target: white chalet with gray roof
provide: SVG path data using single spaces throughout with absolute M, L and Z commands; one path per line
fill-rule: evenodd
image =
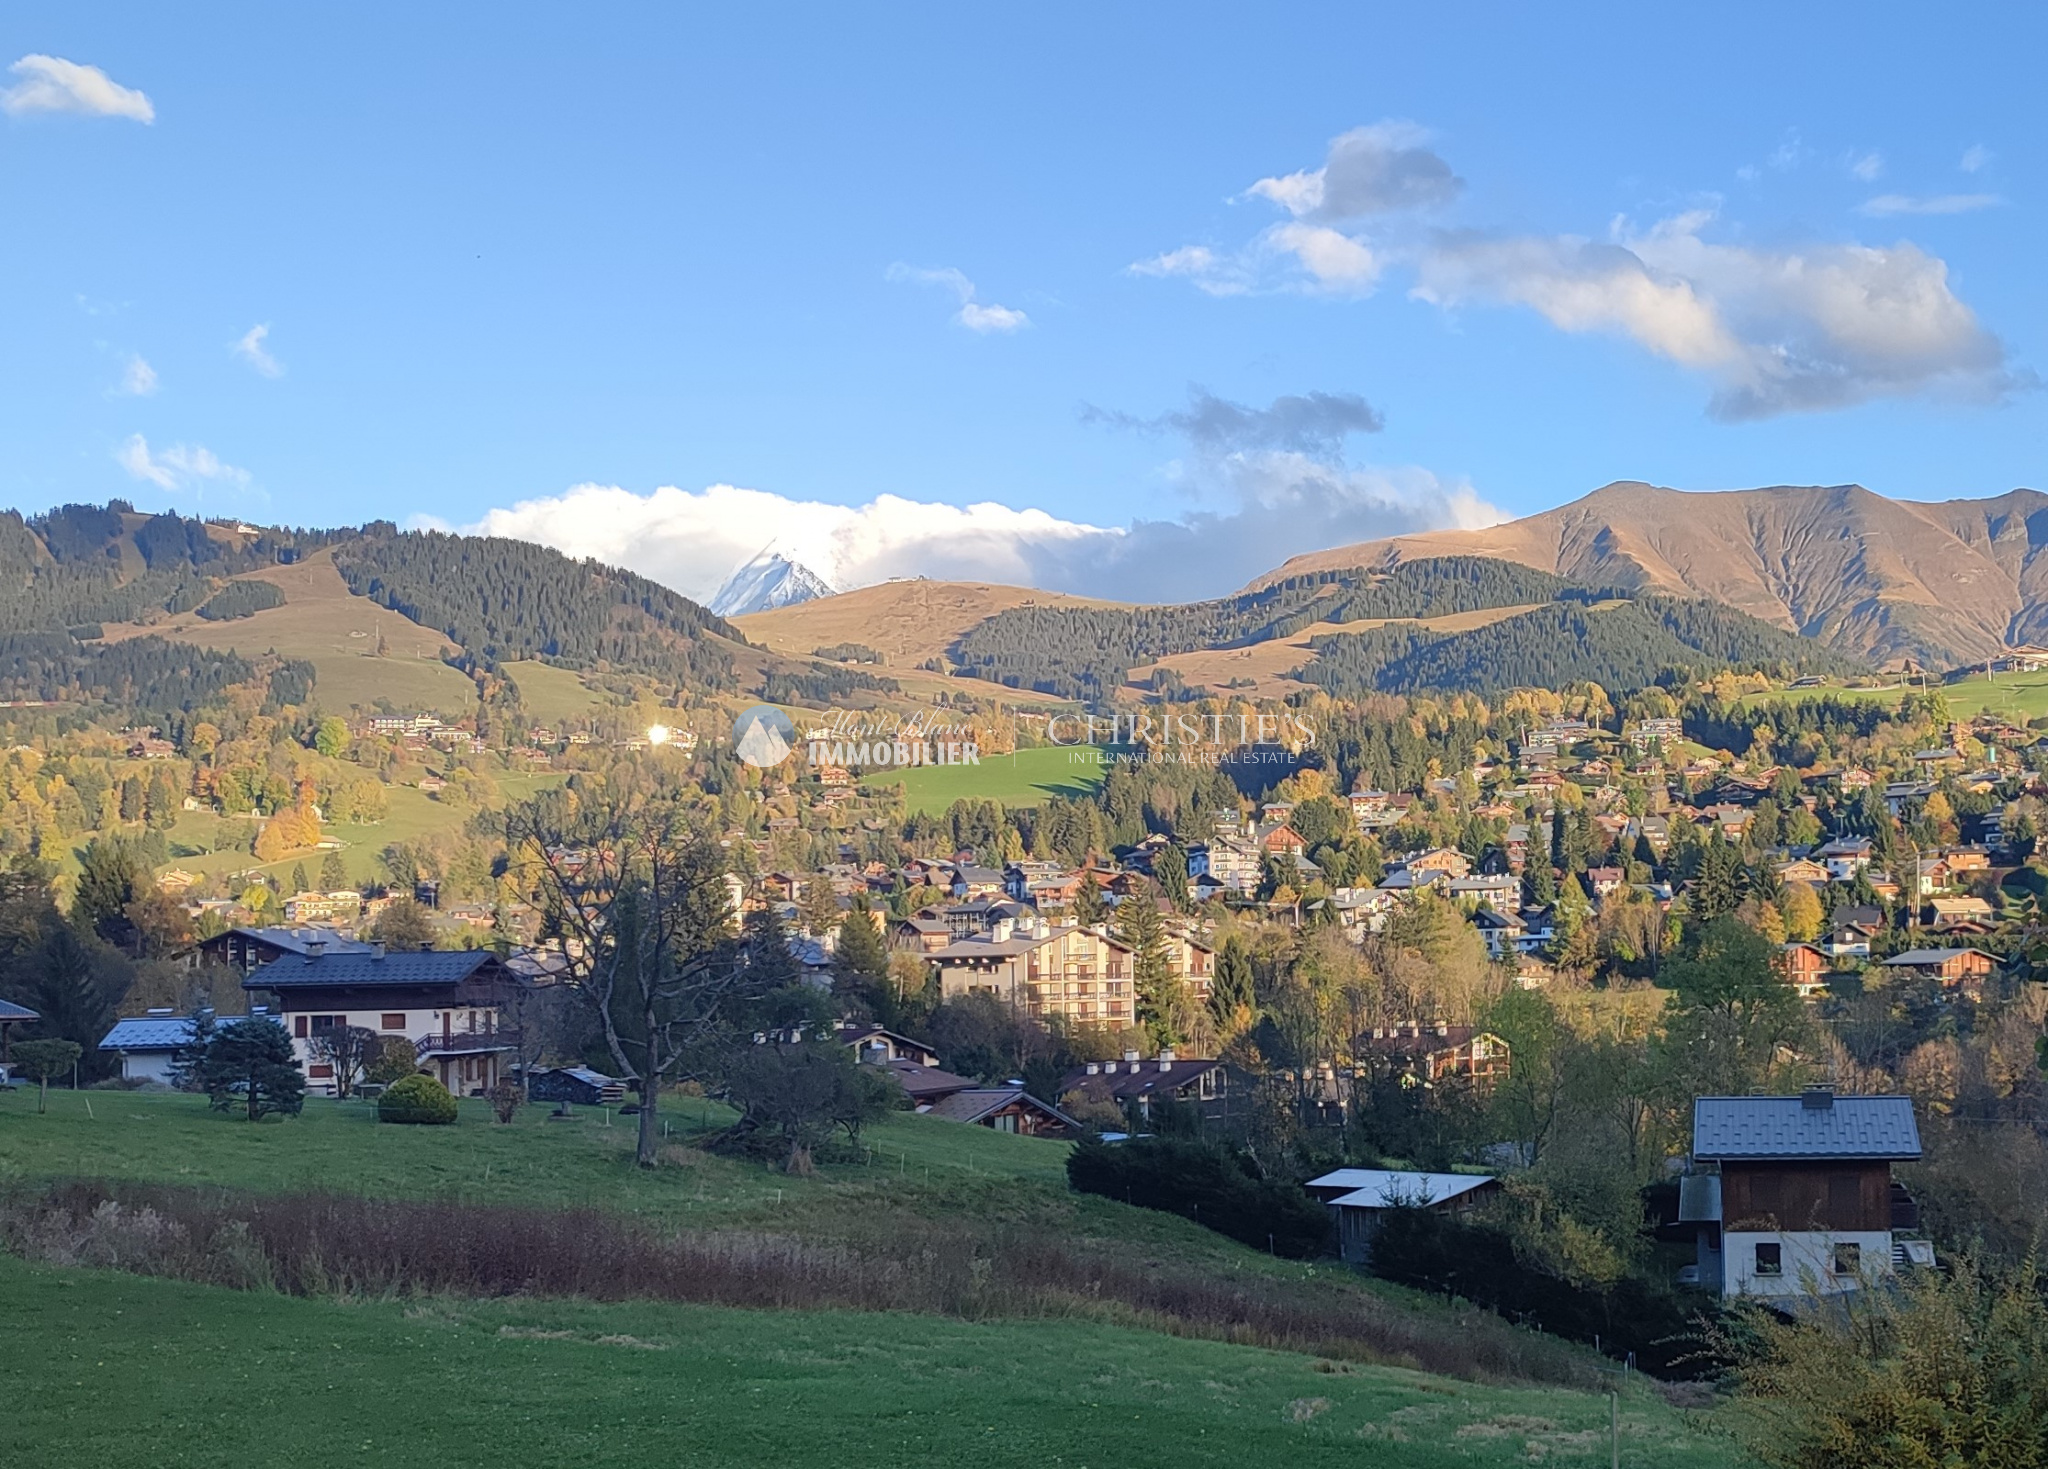
M 1921 1157 L 1921 1144 L 1910 1098 L 1898 1095 L 1838 1096 L 1829 1088 L 1812 1088 L 1797 1096 L 1699 1097 L 1695 1103 L 1692 1173 L 1681 1180 L 1680 1221 L 1696 1224 L 1699 1285 L 1725 1297 L 1750 1296 L 1790 1303 L 1853 1292 L 1892 1274 L 1900 1264 L 1933 1264 L 1931 1247 L 1910 1231 L 1917 1219 L 1910 1196 L 1891 1181 L 1892 1164 Z

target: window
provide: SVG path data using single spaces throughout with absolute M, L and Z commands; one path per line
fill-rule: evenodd
M 308 1034 L 308 1017 L 302 1014 L 293 1017 L 293 1035 L 298 1038 L 306 1038 Z
M 1782 1246 L 1778 1243 L 1758 1243 L 1754 1248 L 1754 1275 L 1761 1277 L 1779 1277 L 1783 1274 L 1782 1255 Z
M 326 1030 L 342 1028 L 346 1025 L 347 1017 L 343 1015 L 314 1015 L 310 1017 L 312 1032 L 316 1035 Z
M 1859 1276 L 1861 1272 L 1861 1248 L 1859 1243 L 1843 1242 L 1834 1246 L 1830 1272 L 1838 1276 Z
M 384 1013 L 381 1017 L 381 1029 L 388 1031 L 401 1031 L 405 1029 L 406 1023 L 405 1013 Z
M 333 1067 L 328 1064 L 315 1064 L 308 1067 L 308 1077 L 315 1079 L 324 1079 L 333 1077 Z

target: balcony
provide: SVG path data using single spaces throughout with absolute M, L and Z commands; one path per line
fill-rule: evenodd
M 454 1056 L 484 1054 L 517 1050 L 521 1046 L 522 1033 L 515 1029 L 485 1029 L 474 1031 L 433 1032 L 416 1038 L 414 1042 L 417 1057 L 423 1060 L 431 1056 Z

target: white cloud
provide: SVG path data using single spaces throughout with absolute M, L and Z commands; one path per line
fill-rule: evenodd
M 1848 164 L 1848 170 L 1853 178 L 1863 182 L 1871 182 L 1881 177 L 1884 171 L 1885 161 L 1882 154 L 1875 149 L 1861 154 L 1852 156 Z
M 1966 150 L 1959 161 L 1959 168 L 1966 173 L 1978 173 L 1990 163 L 1992 156 L 1990 150 L 1981 144 L 1976 144 Z
M 1368 294 L 1376 286 L 1383 262 L 1365 242 L 1326 226 L 1292 222 L 1273 227 L 1264 238 L 1271 246 L 1294 257 L 1319 288 L 1340 294 Z
M 130 354 L 124 366 L 120 388 L 121 393 L 136 396 L 151 396 L 157 391 L 159 383 L 158 375 L 151 365 L 139 354 Z
M 212 451 L 197 445 L 174 444 L 159 452 L 153 452 L 142 434 L 134 434 L 114 452 L 115 459 L 136 480 L 153 484 L 168 492 L 203 488 L 209 484 L 246 487 L 252 478 L 247 471 L 222 462 Z
M 1209 247 L 1192 244 L 1132 263 L 1127 269 L 1132 274 L 1156 278 L 1185 278 L 1207 293 L 1216 296 L 1243 295 L 1253 284 L 1252 274 L 1238 261 L 1221 257 Z
M 489 512 L 465 531 L 523 539 L 630 567 L 699 600 L 708 598 L 734 568 L 763 549 L 764 540 L 844 589 L 897 577 L 984 580 L 1128 600 L 1188 600 L 1227 593 L 1291 556 L 1312 549 L 1432 527 L 1489 524 L 1502 517 L 1468 486 L 1416 469 L 1349 469 L 1297 450 L 1197 453 L 1176 471 L 1229 498 L 1223 509 L 1107 528 L 990 502 L 961 506 L 883 495 L 856 507 L 793 500 L 767 492 L 721 484 L 694 492 L 666 486 L 646 494 L 592 484 Z
M 155 114 L 151 102 L 143 92 L 116 84 L 101 69 L 42 54 L 29 54 L 12 64 L 9 71 L 22 80 L 0 90 L 0 110 L 16 116 L 39 112 L 70 113 L 131 119 L 146 124 L 153 123 Z
M 961 326 L 978 333 L 1011 332 L 1030 325 L 1028 316 L 1021 310 L 978 301 L 975 284 L 956 268 L 920 269 L 898 262 L 890 266 L 886 274 L 890 281 L 937 285 L 953 294 L 960 305 L 953 319 Z
M 1640 235 L 1621 230 L 1609 244 L 1568 237 L 1445 236 L 1422 258 L 1415 295 L 1444 305 L 1488 299 L 1533 307 L 1563 331 L 1614 331 L 1675 362 L 1710 375 L 1717 387 L 1709 409 L 1719 418 L 1745 419 L 1846 406 L 1879 397 L 1935 392 L 1983 401 L 2000 397 L 2025 379 L 2007 367 L 2004 349 L 1949 288 L 1945 263 L 1907 242 L 1887 247 L 1822 244 L 1803 249 L 1770 250 L 1713 243 L 1702 236 L 1713 215 L 1694 211 L 1662 222 Z
M 1971 212 L 2000 205 L 2005 202 L 2001 196 L 1987 193 L 1914 196 L 1887 194 L 1874 197 L 1859 206 L 1859 212 L 1871 217 L 1950 215 Z
M 230 346 L 230 350 L 249 364 L 263 376 L 274 379 L 283 376 L 284 368 L 268 350 L 265 344 L 270 328 L 269 322 L 254 326 Z

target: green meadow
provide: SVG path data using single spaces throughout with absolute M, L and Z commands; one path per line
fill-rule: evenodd
M 903 786 L 908 810 L 939 813 L 961 799 L 995 800 L 1013 808 L 1041 804 L 1049 798 L 1084 795 L 1098 789 L 1106 778 L 1105 750 L 1096 746 L 1027 748 L 1008 755 L 992 755 L 973 765 L 937 765 L 871 772 L 861 782 L 868 787 Z

